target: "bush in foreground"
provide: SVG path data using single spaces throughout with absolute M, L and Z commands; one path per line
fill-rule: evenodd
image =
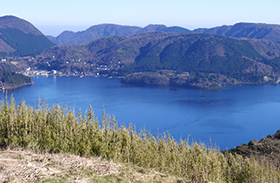
M 145 168 L 151 168 L 157 171 L 183 177 L 189 180 L 199 180 L 221 182 L 280 182 L 280 170 L 271 163 L 266 163 L 258 161 L 253 158 L 242 158 L 241 156 L 229 153 L 223 153 L 215 148 L 208 148 L 203 144 L 193 143 L 189 145 L 188 139 L 177 142 L 168 134 L 164 134 L 156 137 L 144 130 L 137 131 L 131 126 L 126 127 L 124 126 L 119 127 L 115 119 L 107 115 L 103 114 L 102 120 L 99 123 L 91 108 L 83 115 L 80 111 L 76 117 L 74 110 L 68 110 L 64 107 L 60 105 L 49 107 L 41 102 L 37 108 L 28 106 L 23 102 L 18 106 L 12 98 L 11 103 L 6 103 L 2 102 L 0 106 L 0 146 L 3 148 L 10 147 L 14 148 L 17 147 L 28 148 L 39 151 L 47 151 L 57 153 L 64 152 L 82 156 L 96 156 L 135 166 L 139 166 Z

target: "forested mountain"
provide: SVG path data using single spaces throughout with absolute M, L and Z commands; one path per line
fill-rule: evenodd
M 269 41 L 230 38 L 219 36 L 206 34 L 168 33 L 153 32 L 149 33 L 137 34 L 129 37 L 123 36 L 104 37 L 83 45 L 59 46 L 51 48 L 43 52 L 42 56 L 50 62 L 52 60 L 47 58 L 55 57 L 54 63 L 67 67 L 73 63 L 72 60 L 79 60 L 89 64 L 119 65 L 118 73 L 124 75 L 139 72 L 157 72 L 161 70 L 172 70 L 180 73 L 184 72 L 197 73 L 203 73 L 207 76 L 212 73 L 224 76 L 228 78 L 233 78 L 237 81 L 250 82 L 258 82 L 262 81 L 264 76 L 269 76 L 273 79 L 279 76 L 280 66 L 280 45 Z M 199 78 L 203 77 L 200 74 Z
M 67 31 L 62 32 L 59 36 L 55 37 L 51 38 L 53 37 L 48 36 L 53 42 L 59 45 L 71 45 L 85 43 L 89 42 L 95 39 L 102 38 L 100 37 L 112 36 L 121 35 L 128 36 L 132 35 L 136 33 L 141 29 L 140 27 L 132 26 L 125 26 L 110 24 L 99 24 L 101 25 L 96 25 L 91 27 L 84 31 L 77 32 Z
M 130 36 L 138 33 L 155 32 L 164 32 L 171 33 L 186 32 L 190 32 L 190 30 L 180 27 L 167 27 L 164 25 L 149 25 L 143 28 L 135 26 L 125 26 L 110 24 L 99 24 L 101 25 L 96 25 L 91 27 L 84 31 L 77 32 L 67 31 L 62 32 L 59 36 L 55 37 L 49 36 L 47 36 L 50 40 L 59 45 L 72 45 L 86 43 L 90 42 L 96 39 L 108 36 L 118 36 L 116 35 Z
M 22 19 L 12 16 L 5 16 L 0 18 L 0 55 L 5 56 L 9 55 L 16 56 L 22 56 L 36 54 L 42 51 L 55 45 L 48 39 L 36 28 L 30 23 Z
M 156 69 L 181 69 L 185 71 L 189 71 L 195 69 L 203 70 L 211 72 L 210 68 L 219 68 L 223 71 L 228 63 L 235 62 L 240 59 L 249 61 L 268 64 L 278 70 L 278 66 L 272 64 L 274 60 L 279 58 L 280 52 L 280 46 L 270 41 L 266 41 L 245 39 L 238 39 L 206 34 L 168 33 L 153 32 L 149 33 L 137 34 L 129 37 L 123 36 L 116 36 L 100 38 L 89 43 L 81 45 L 65 45 L 53 47 L 43 52 L 42 55 L 45 57 L 55 56 L 56 60 L 65 61 L 71 61 L 73 59 L 79 59 L 92 63 L 107 64 L 120 62 L 123 64 L 133 63 L 139 66 L 147 64 L 143 69 L 149 71 Z M 226 67 L 233 72 L 235 64 Z
M 260 39 L 269 40 L 280 44 L 280 25 L 267 24 L 257 23 L 236 23 L 238 24 L 226 26 L 227 25 L 206 29 L 208 28 L 201 28 L 191 31 L 185 28 L 176 26 L 168 27 L 164 25 L 160 25 L 152 24 L 147 26 L 143 28 L 134 26 L 124 26 L 111 24 L 107 24 L 95 25 L 84 31 L 76 32 L 69 31 L 65 31 L 56 37 L 48 36 L 50 40 L 59 45 L 71 45 L 85 43 L 89 42 L 102 37 L 119 35 L 130 36 L 134 34 L 140 33 L 155 32 L 178 33 L 196 33 L 211 34 L 229 37 L 241 38 Z
M 224 36 L 229 37 L 241 38 L 260 39 L 268 40 L 272 41 L 276 43 L 280 43 L 280 25 L 267 24 L 259 23 L 238 23 L 232 26 L 226 26 L 216 27 L 208 29 L 203 29 L 203 28 L 195 30 L 191 32 L 197 33 L 212 34 Z

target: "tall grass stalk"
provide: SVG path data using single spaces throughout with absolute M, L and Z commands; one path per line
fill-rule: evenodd
M 80 111 L 76 117 L 74 109 L 70 111 L 61 105 L 57 105 L 50 108 L 42 101 L 37 108 L 28 106 L 23 101 L 17 106 L 12 98 L 8 103 L 1 102 L 0 107 L 0 145 L 2 148 L 11 147 L 16 147 L 29 148 L 40 151 L 46 151 L 57 153 L 63 152 L 83 156 L 98 156 L 120 162 L 147 168 L 151 168 L 161 172 L 175 175 L 183 177 L 188 180 L 199 179 L 207 181 L 224 182 L 278 182 L 280 179 L 280 170 L 271 163 L 266 163 L 260 162 L 252 158 L 242 158 L 241 156 L 228 153 L 223 153 L 216 148 L 208 147 L 204 144 L 194 142 L 190 144 L 188 139 L 178 142 L 168 133 L 162 135 L 154 136 L 144 129 L 137 132 L 136 128 L 131 125 L 127 127 L 118 125 L 115 118 L 107 115 L 104 112 L 101 122 L 98 122 L 91 107 L 84 115 Z

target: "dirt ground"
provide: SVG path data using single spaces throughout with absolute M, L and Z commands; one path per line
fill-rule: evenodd
M 88 158 L 76 156 L 68 154 L 52 154 L 46 153 L 40 154 L 25 150 L 8 150 L 10 149 L 0 151 L 0 182 L 73 182 L 179 182 L 186 182 L 185 181 L 171 176 L 162 174 L 158 172 L 150 170 L 145 170 L 141 168 L 127 166 L 115 163 L 111 161 L 106 161 L 99 158 Z

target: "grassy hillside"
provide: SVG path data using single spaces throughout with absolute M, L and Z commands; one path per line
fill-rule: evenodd
M 124 163 L 130 166 L 134 166 L 151 169 L 159 172 L 181 177 L 186 181 L 197 180 L 220 182 L 277 182 L 280 178 L 280 171 L 274 164 L 268 162 L 264 163 L 253 158 L 243 158 L 239 155 L 227 153 L 224 154 L 217 149 L 212 147 L 207 147 L 203 144 L 198 144 L 194 142 L 190 145 L 187 139 L 177 142 L 168 134 L 163 134 L 156 137 L 152 135 L 144 129 L 139 131 L 131 126 L 127 127 L 118 125 L 115 119 L 104 114 L 101 121 L 97 121 L 91 108 L 84 114 L 80 113 L 76 116 L 74 111 L 69 111 L 61 106 L 56 106 L 49 108 L 43 103 L 39 104 L 38 108 L 26 106 L 23 101 L 18 107 L 12 99 L 10 103 L 0 105 L 0 147 L 3 148 L 29 148 L 39 151 L 46 151 L 54 153 L 69 153 L 82 156 L 98 156 L 102 158 Z

